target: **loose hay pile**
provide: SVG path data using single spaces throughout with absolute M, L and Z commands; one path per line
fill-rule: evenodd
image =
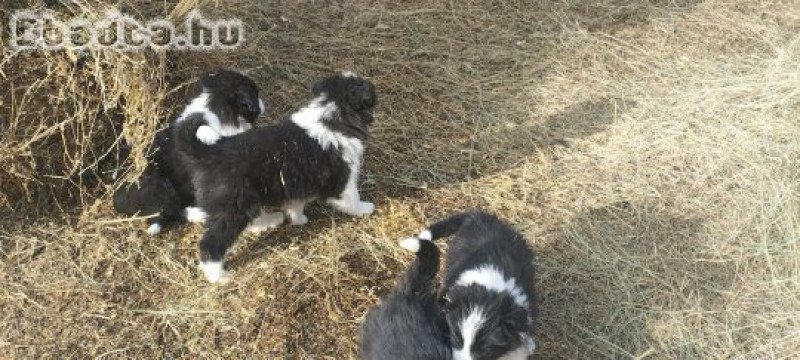
M 787 357 L 800 351 L 800 201 L 798 197 L 800 174 L 800 19 L 795 2 L 753 1 L 559 1 L 375 4 L 357 1 L 334 4 L 279 2 L 264 5 L 244 0 L 201 4 L 209 17 L 241 17 L 248 25 L 248 44 L 234 53 L 35 53 L 15 55 L 3 47 L 0 96 L 0 241 L 2 260 L 0 354 L 17 357 L 155 356 L 315 358 L 354 358 L 356 330 L 366 309 L 384 293 L 407 260 L 394 241 L 419 229 L 426 220 L 470 205 L 495 209 L 526 234 L 539 254 L 540 358 L 650 358 Z M 327 70 L 350 68 L 371 77 L 379 88 L 379 109 L 366 160 L 365 197 L 375 200 L 379 210 L 366 219 L 351 219 L 319 206 L 310 209 L 310 225 L 241 238 L 229 261 L 234 281 L 220 288 L 204 283 L 194 265 L 197 227 L 147 238 L 141 223 L 117 219 L 108 206 L 108 191 L 140 170 L 141 163 L 123 164 L 116 154 L 123 140 L 131 145 L 131 158 L 140 159 L 153 132 L 183 98 L 184 84 L 200 70 L 220 65 L 245 70 L 257 80 L 272 108 L 264 123 L 292 110 L 308 97 L 307 84 Z M 155 3 L 141 13 L 180 16 L 196 2 L 183 1 L 174 8 Z M 75 0 L 61 6 L 99 11 L 101 4 Z

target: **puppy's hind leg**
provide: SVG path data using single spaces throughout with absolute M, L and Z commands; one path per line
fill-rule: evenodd
M 228 281 L 227 273 L 224 269 L 224 258 L 227 251 L 241 233 L 247 226 L 250 219 L 244 214 L 238 212 L 221 215 L 210 216 L 207 222 L 207 228 L 200 242 L 200 267 L 209 282 L 214 283 Z
M 252 220 L 245 230 L 245 231 L 249 232 L 256 233 L 264 231 L 268 229 L 273 229 L 279 226 L 284 222 L 285 218 L 284 214 L 281 212 L 266 212 L 262 209 L 257 217 Z

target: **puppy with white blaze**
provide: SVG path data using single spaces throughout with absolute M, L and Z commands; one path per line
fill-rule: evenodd
M 447 325 L 438 305 L 433 287 L 434 278 L 439 269 L 439 250 L 431 241 L 412 238 L 404 240 L 400 245 L 404 248 L 416 253 L 416 258 L 389 294 L 382 299 L 380 304 L 369 310 L 360 331 L 359 352 L 363 360 L 383 360 L 387 359 L 406 360 L 428 359 L 433 360 L 444 360 L 451 359 L 451 349 L 448 340 Z
M 368 81 L 356 76 L 332 75 L 321 80 L 313 86 L 314 99 L 306 106 L 279 123 L 251 130 L 235 136 L 221 138 L 212 146 L 199 141 L 195 135 L 203 125 L 201 119 L 188 119 L 176 127 L 175 135 L 178 148 L 191 168 L 197 204 L 206 214 L 206 230 L 199 244 L 201 267 L 208 280 L 214 282 L 224 279 L 223 260 L 227 250 L 263 206 L 281 207 L 293 225 L 303 224 L 308 220 L 302 211 L 306 203 L 315 199 L 322 199 L 340 211 L 355 216 L 363 216 L 373 213 L 373 203 L 361 201 L 357 185 L 368 127 L 372 122 L 376 96 L 374 86 Z
M 148 219 L 148 232 L 152 235 L 159 233 L 162 229 L 172 224 L 188 220 L 196 220 L 196 211 L 185 211 L 186 207 L 194 204 L 194 192 L 189 171 L 174 144 L 172 128 L 181 123 L 189 120 L 203 123 L 197 133 L 197 138 L 207 143 L 216 142 L 220 137 L 238 134 L 252 128 L 252 124 L 265 110 L 265 104 L 259 97 L 259 90 L 256 84 L 248 77 L 237 72 L 226 70 L 219 70 L 199 76 L 197 86 L 200 94 L 190 101 L 178 118 L 167 127 L 157 132 L 148 154 L 148 165 L 137 183 L 128 185 L 116 191 L 113 198 L 113 205 L 118 212 L 130 216 L 137 214 L 142 215 L 158 215 Z
M 522 235 L 493 215 L 479 210 L 474 210 L 456 214 L 434 224 L 411 239 L 432 240 L 453 235 L 448 248 L 442 285 L 440 289 L 445 314 L 449 328 L 454 360 L 464 360 L 527 359 L 535 349 L 533 337 L 535 318 L 535 306 L 533 254 Z

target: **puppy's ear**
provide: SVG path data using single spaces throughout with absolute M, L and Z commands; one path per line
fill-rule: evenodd
M 511 334 L 522 333 L 526 333 L 529 329 L 529 320 L 528 315 L 525 309 L 518 306 L 516 304 L 511 298 L 505 298 L 501 307 L 501 315 L 503 320 L 501 325 L 503 329 Z
M 356 86 L 353 86 L 350 91 L 349 98 L 353 99 L 351 105 L 356 110 L 365 110 L 374 107 L 376 101 L 376 97 L 375 93 L 374 88 L 369 82 L 364 82 Z
M 226 70 L 218 66 L 210 71 L 202 73 L 198 76 L 197 86 L 199 91 L 203 91 L 203 89 L 207 89 L 213 87 L 213 84 L 217 81 L 216 77 L 220 74 Z
M 325 80 L 323 79 L 324 80 L 319 80 L 313 83 L 312 86 L 312 95 L 317 96 L 322 92 L 323 84 Z

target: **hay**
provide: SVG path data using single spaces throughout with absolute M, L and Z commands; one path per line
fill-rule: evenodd
M 505 216 L 527 235 L 539 255 L 540 358 L 787 358 L 800 351 L 800 246 L 800 162 L 800 40 L 796 4 L 767 1 L 551 1 L 375 4 L 358 1 L 330 4 L 281 1 L 267 5 L 241 0 L 231 6 L 204 1 L 203 10 L 211 16 L 243 18 L 248 25 L 248 45 L 232 53 L 102 53 L 81 55 L 90 66 L 80 68 L 64 53 L 15 55 L 4 48 L 0 77 L 12 86 L 0 90 L 0 111 L 14 121 L 0 123 L 0 217 L 0 248 L 2 256 L 0 354 L 16 357 L 61 357 L 65 356 L 355 358 L 355 333 L 365 310 L 387 291 L 408 258 L 393 241 L 418 229 L 426 220 L 464 207 L 485 206 Z M 310 225 L 241 238 L 229 259 L 234 281 L 224 286 L 205 285 L 195 267 L 195 242 L 202 229 L 193 226 L 155 238 L 145 237 L 140 220 L 118 219 L 108 207 L 108 191 L 141 170 L 141 162 L 126 163 L 114 156 L 122 139 L 131 145 L 131 158 L 140 160 L 154 131 L 185 97 L 185 85 L 200 70 L 222 65 L 246 71 L 258 81 L 271 107 L 265 123 L 297 107 L 307 97 L 308 84 L 322 72 L 349 67 L 372 78 L 379 90 L 379 110 L 366 160 L 365 195 L 377 201 L 378 211 L 366 219 L 350 219 L 319 205 L 310 209 Z M 181 16 L 196 2 L 173 6 L 152 5 L 141 13 Z M 99 3 L 80 2 L 80 9 L 99 9 Z M 75 174 L 97 173 L 89 183 Z

